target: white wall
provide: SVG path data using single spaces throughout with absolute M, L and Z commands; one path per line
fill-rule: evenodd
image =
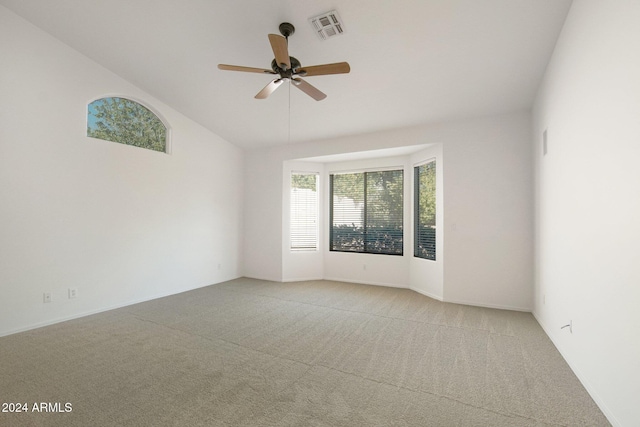
M 638 328 L 640 324 L 640 265 L 637 259 L 640 234 L 640 86 L 640 2 L 634 0 L 574 1 L 535 102 L 533 134 L 536 165 L 536 246 L 535 315 L 553 341 L 612 423 L 618 426 L 637 426 L 640 419 L 640 344 Z M 542 158 L 541 135 L 546 128 L 548 132 L 548 154 Z M 573 333 L 559 328 L 573 320 Z
M 244 196 L 244 239 L 243 276 L 275 281 L 282 281 L 283 277 L 282 262 L 283 264 L 282 251 L 283 242 L 282 231 L 283 183 L 283 159 L 279 152 L 266 149 L 246 151 L 245 156 L 244 181 L 245 185 Z
M 513 114 L 469 121 L 454 127 L 442 129 L 444 168 L 444 228 L 445 232 L 444 253 L 444 301 L 475 305 L 529 311 L 532 307 L 533 267 L 533 184 L 530 145 L 531 124 L 529 114 Z
M 0 130 L 0 329 L 1 335 L 57 321 L 211 284 L 239 276 L 242 227 L 242 152 L 230 144 L 5 9 L 0 7 Z M 171 155 L 86 137 L 86 102 L 110 93 L 129 96 L 147 103 L 162 115 L 171 126 L 172 146 Z M 71 287 L 78 288 L 78 298 L 68 299 L 66 290 Z M 43 292 L 52 292 L 52 303 L 43 303 Z
M 272 280 L 283 280 L 283 241 L 286 237 L 282 230 L 284 162 L 329 155 L 425 144 L 442 144 L 443 218 L 443 281 L 441 294 L 445 301 L 529 311 L 532 307 L 533 221 L 533 191 L 530 143 L 531 127 L 529 112 L 521 112 L 471 120 L 414 127 L 306 143 L 302 143 L 250 151 L 246 153 L 245 192 L 245 275 Z M 340 278 L 355 281 L 413 287 L 422 292 L 429 292 L 429 287 L 419 275 L 412 280 L 410 262 L 405 259 L 403 269 L 394 278 L 366 273 L 362 266 L 371 255 L 339 254 L 345 256 L 351 255 L 358 272 L 340 261 L 334 264 L 333 254 L 325 254 L 325 277 Z M 397 261 L 382 260 L 377 262 L 381 271 Z M 250 236 L 260 231 L 263 238 L 255 239 Z M 434 296 L 438 297 L 439 285 L 434 285 Z

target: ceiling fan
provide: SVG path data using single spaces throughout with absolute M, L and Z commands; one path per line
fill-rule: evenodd
M 273 34 L 269 34 L 268 37 L 275 57 L 271 64 L 271 69 L 266 69 L 223 64 L 219 64 L 218 68 L 222 70 L 247 72 L 269 74 L 278 76 L 260 91 L 255 97 L 257 99 L 265 99 L 279 87 L 282 83 L 290 81 L 296 87 L 317 101 L 323 100 L 327 95 L 301 78 L 322 75 L 349 73 L 351 68 L 348 63 L 344 62 L 303 67 L 297 58 L 289 56 L 288 47 L 288 37 L 295 32 L 295 28 L 291 23 L 280 23 L 279 30 L 282 35 Z

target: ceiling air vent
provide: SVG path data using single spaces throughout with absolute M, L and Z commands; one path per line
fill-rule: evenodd
M 337 12 L 335 10 L 310 18 L 309 20 L 314 30 L 320 39 L 325 40 L 340 35 L 344 33 L 344 26 Z

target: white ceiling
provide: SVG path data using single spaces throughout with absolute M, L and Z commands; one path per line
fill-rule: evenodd
M 0 3 L 232 143 L 247 148 L 299 142 L 520 110 L 529 109 L 572 0 L 169 0 L 0 0 Z M 297 30 L 289 40 L 289 52 L 307 66 L 348 60 L 351 66 L 351 74 L 310 77 L 306 79 L 329 96 L 319 103 L 295 88 L 282 86 L 266 100 L 256 100 L 253 96 L 271 80 L 271 76 L 217 70 L 217 63 L 269 68 L 273 55 L 266 34 L 277 33 L 279 23 L 292 22 Z M 341 16 L 347 33 L 324 42 L 317 38 L 307 19 L 335 8 Z

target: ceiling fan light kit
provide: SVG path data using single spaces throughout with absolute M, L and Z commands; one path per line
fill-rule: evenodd
M 295 33 L 295 28 L 292 24 L 286 22 L 279 24 L 280 35 L 269 33 L 268 37 L 274 56 L 271 65 L 271 70 L 267 69 L 223 64 L 219 64 L 218 68 L 222 70 L 269 74 L 279 76 L 262 89 L 254 98 L 259 99 L 265 99 L 284 82 L 292 82 L 294 86 L 317 101 L 325 99 L 327 95 L 299 77 L 308 77 L 320 75 L 341 74 L 350 72 L 350 67 L 348 63 L 344 62 L 303 67 L 298 59 L 289 55 L 288 48 L 288 37 Z

